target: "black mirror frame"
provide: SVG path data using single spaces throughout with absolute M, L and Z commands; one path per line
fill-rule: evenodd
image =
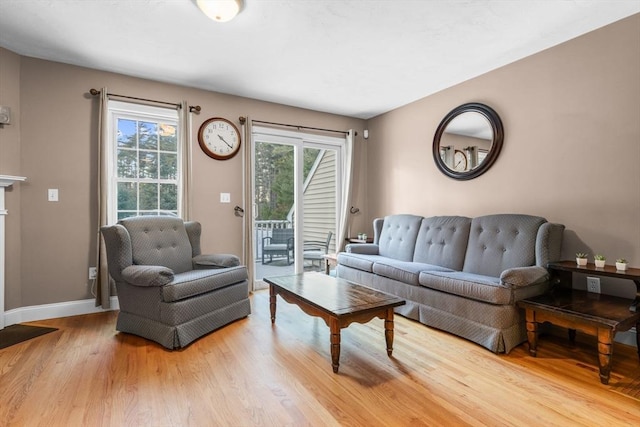
M 479 103 L 467 103 L 457 107 L 448 113 L 440 123 L 434 136 L 433 143 L 433 157 L 436 165 L 441 172 L 451 178 L 458 180 L 469 180 L 478 177 L 487 171 L 493 164 L 496 160 L 502 148 L 504 137 L 504 132 L 501 120 L 497 113 L 491 108 L 486 105 Z M 463 172 L 459 172 L 449 169 L 442 159 L 440 152 L 440 140 L 448 124 L 458 116 L 467 112 L 475 112 L 484 116 L 491 125 L 493 133 L 493 138 L 491 148 L 488 155 L 478 167 L 469 171 Z

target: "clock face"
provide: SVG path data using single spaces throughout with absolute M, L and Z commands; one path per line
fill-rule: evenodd
M 198 134 L 198 141 L 202 150 L 209 156 L 215 159 L 224 160 L 231 158 L 238 153 L 241 143 L 240 133 L 235 125 L 228 120 L 221 118 L 212 118 L 205 121 L 200 127 Z
M 457 171 L 466 171 L 467 169 L 467 158 L 463 151 L 457 150 L 455 150 L 454 155 L 454 170 Z

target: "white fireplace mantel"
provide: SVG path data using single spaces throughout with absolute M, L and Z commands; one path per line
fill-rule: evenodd
M 5 206 L 5 188 L 19 182 L 25 181 L 27 177 L 3 175 L 0 175 L 0 330 L 4 328 L 5 324 L 4 307 L 5 309 L 5 217 L 8 213 Z

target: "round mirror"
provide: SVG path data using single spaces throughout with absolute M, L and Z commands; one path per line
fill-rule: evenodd
M 497 158 L 502 147 L 504 136 L 502 123 L 496 112 L 488 106 L 478 103 L 468 103 L 460 106 L 448 113 L 438 126 L 433 141 L 433 155 L 435 163 L 439 170 L 449 177 L 460 180 L 467 180 L 475 178 L 487 171 Z

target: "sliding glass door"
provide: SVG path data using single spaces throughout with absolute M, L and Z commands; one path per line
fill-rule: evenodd
M 323 270 L 323 254 L 335 252 L 341 199 L 341 159 L 344 139 L 265 128 L 254 128 L 252 137 L 253 223 L 255 287 L 260 289 L 263 277 L 299 273 L 304 271 Z

